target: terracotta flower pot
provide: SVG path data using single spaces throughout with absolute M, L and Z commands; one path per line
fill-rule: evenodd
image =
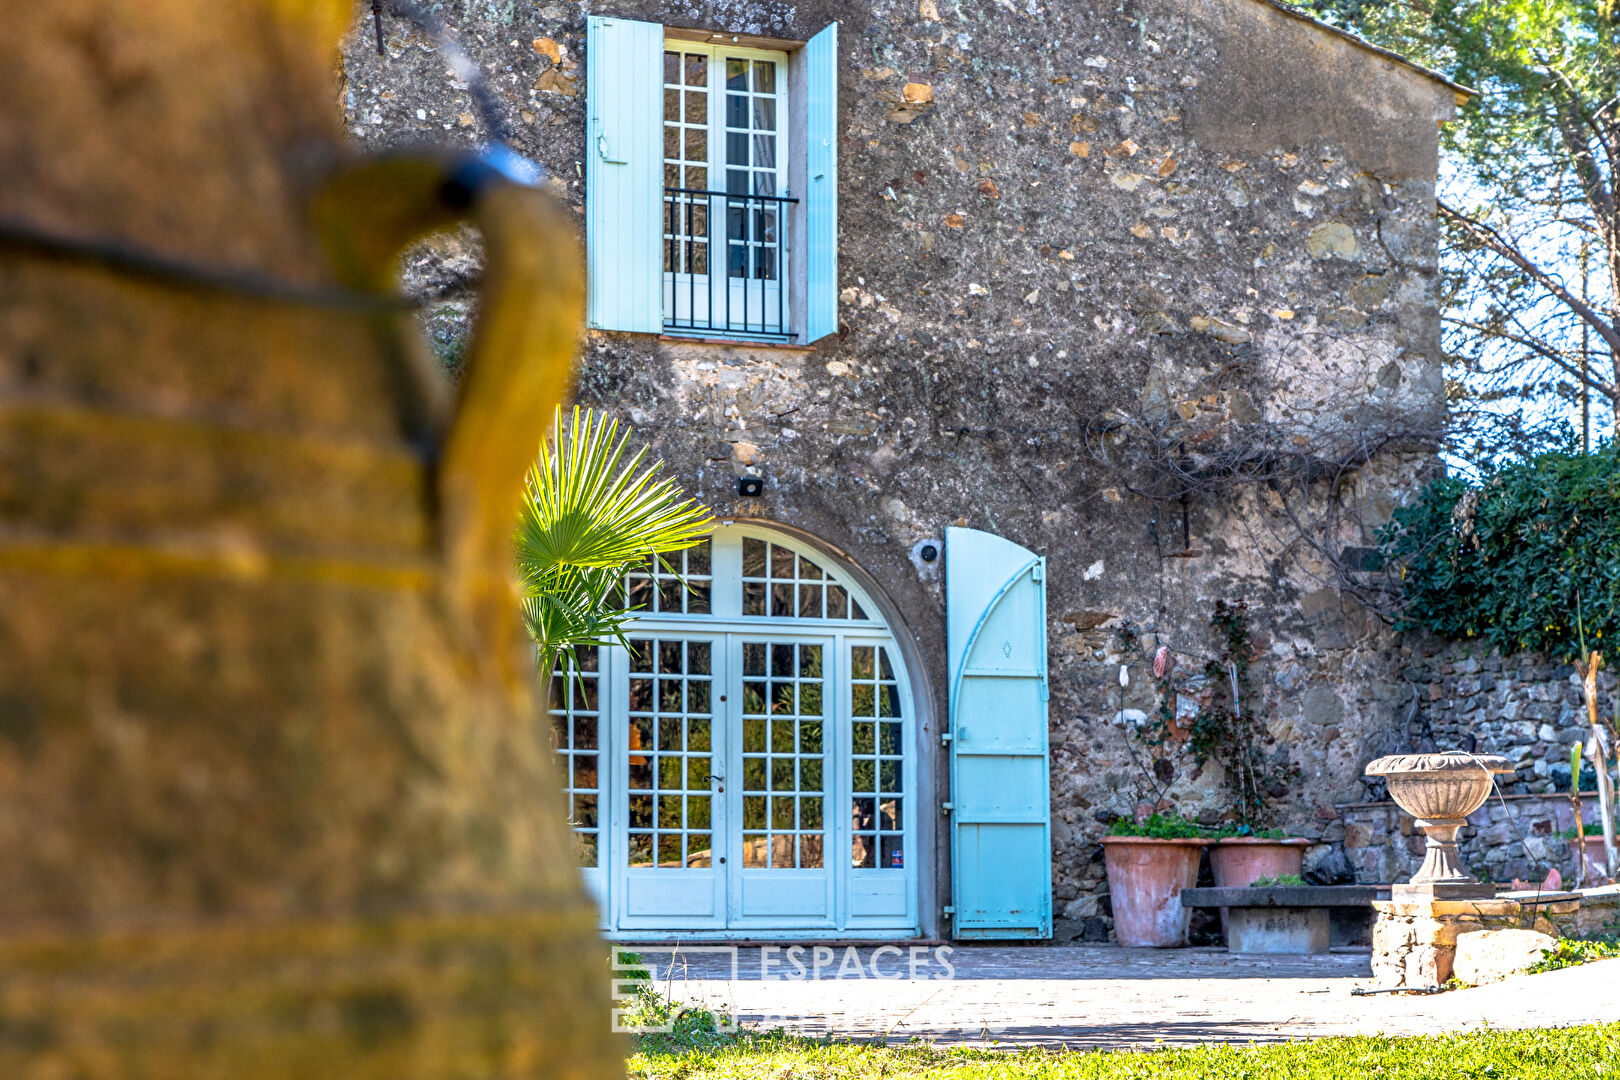
M 1310 841 L 1300 838 L 1270 839 L 1247 836 L 1222 838 L 1214 844 L 1210 853 L 1211 867 L 1216 887 L 1246 887 L 1261 879 L 1301 874 L 1304 851 Z M 1219 911 L 1223 937 L 1227 933 L 1228 909 L 1223 907 Z
M 1217 840 L 1210 853 L 1211 867 L 1216 887 L 1246 887 L 1261 878 L 1301 874 L 1304 850 L 1311 842 L 1302 838 L 1268 839 L 1253 837 L 1230 837 Z
M 1185 946 L 1190 913 L 1181 905 L 1180 892 L 1196 885 L 1201 854 L 1208 841 L 1195 838 L 1181 839 L 1111 836 L 1103 838 L 1106 869 L 1117 938 L 1119 945 L 1160 948 Z

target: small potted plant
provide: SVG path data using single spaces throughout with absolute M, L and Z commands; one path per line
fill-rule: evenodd
M 1152 815 L 1139 822 L 1127 817 L 1115 823 L 1102 841 L 1116 935 L 1119 945 L 1158 948 L 1178 947 L 1186 944 L 1190 912 L 1180 904 L 1181 890 L 1196 886 L 1202 850 L 1209 842 L 1198 825 L 1172 813 Z

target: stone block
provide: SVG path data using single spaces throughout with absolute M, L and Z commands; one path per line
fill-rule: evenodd
M 1557 943 L 1556 939 L 1546 933 L 1522 929 L 1498 929 L 1464 935 L 1457 941 L 1453 973 L 1459 980 L 1474 985 L 1495 981 L 1526 969 Z
M 1227 926 L 1227 944 L 1229 951 L 1236 953 L 1275 954 L 1326 954 L 1329 950 L 1329 912 L 1327 908 L 1251 908 L 1229 908 Z

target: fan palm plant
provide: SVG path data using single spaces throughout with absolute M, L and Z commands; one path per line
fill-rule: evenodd
M 661 461 L 643 467 L 648 451 L 645 446 L 626 456 L 630 430 L 620 433 L 618 423 L 591 410 L 575 407 L 565 430 L 561 408 L 556 411 L 552 434 L 527 477 L 516 539 L 517 562 L 523 591 L 523 616 L 545 677 L 580 647 L 627 643 L 624 630 L 633 615 L 623 585 L 626 573 L 668 553 L 697 545 L 714 529 L 709 508 L 686 496 L 673 479 L 657 477 Z

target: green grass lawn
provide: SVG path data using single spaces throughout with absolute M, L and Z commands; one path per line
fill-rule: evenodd
M 1423 1037 L 1342 1037 L 1273 1045 L 1210 1046 L 1137 1052 L 935 1049 L 917 1044 L 885 1047 L 854 1042 L 810 1040 L 779 1035 L 745 1035 L 736 1041 L 715 1037 L 645 1039 L 629 1063 L 631 1080 L 995 1080 L 1164 1080 L 1168 1077 L 1189 1080 L 1317 1080 L 1499 1078 L 1506 1080 L 1620 1078 L 1620 1023 L 1523 1031 L 1491 1031 Z

